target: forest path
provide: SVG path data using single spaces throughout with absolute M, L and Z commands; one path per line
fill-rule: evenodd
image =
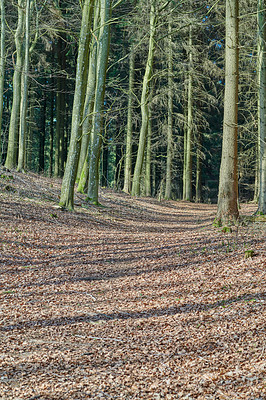
M 135 198 L 108 190 L 101 191 L 100 201 L 104 207 L 83 206 L 84 196 L 76 195 L 76 210 L 73 214 L 56 208 L 61 181 L 30 174 L 26 175 L 0 171 L 0 252 L 1 256 L 0 297 L 0 400 L 25 399 L 193 399 L 265 399 L 265 273 L 266 259 L 265 236 L 265 221 L 232 228 L 232 233 L 226 233 L 212 226 L 217 206 L 168 201 L 161 202 L 148 198 Z M 254 205 L 242 205 L 242 214 L 252 214 L 256 209 Z M 245 249 L 254 249 L 254 257 L 244 259 Z

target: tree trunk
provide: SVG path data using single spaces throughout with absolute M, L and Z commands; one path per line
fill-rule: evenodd
M 197 134 L 197 150 L 196 157 L 197 155 L 196 164 L 196 202 L 198 202 L 198 203 L 202 201 L 202 154 L 202 135 L 200 131 Z
M 88 150 L 92 120 L 93 111 L 95 94 L 96 77 L 97 59 L 97 39 L 99 35 L 99 29 L 100 25 L 99 18 L 99 7 L 95 7 L 94 12 L 93 33 L 94 31 L 90 52 L 88 77 L 86 94 L 83 113 L 82 126 L 82 132 L 81 147 L 77 172 L 78 192 L 83 193 L 87 185 L 88 177 Z
M 63 33 L 63 37 L 59 37 L 57 43 L 57 53 L 58 65 L 60 68 L 59 76 L 57 78 L 56 108 L 56 122 L 55 145 L 55 158 L 54 175 L 58 177 L 63 175 L 63 147 L 65 127 L 66 105 L 66 94 L 65 96 L 66 88 L 66 80 L 65 76 L 66 60 L 64 36 Z
M 50 131 L 49 150 L 49 169 L 48 174 L 49 172 L 49 177 L 52 177 L 53 173 L 53 155 L 54 135 L 54 92 L 52 89 L 50 99 Z M 53 77 L 52 79 L 52 87 L 53 85 Z
M 44 97 L 42 107 L 41 120 L 39 134 L 39 162 L 38 171 L 39 173 L 43 173 L 44 172 L 45 162 L 45 156 L 44 152 L 45 148 L 45 144 L 46 126 L 46 93 L 44 93 Z
M 13 82 L 13 95 L 12 108 L 10 120 L 8 141 L 7 158 L 6 156 L 5 166 L 8 168 L 15 168 L 17 164 L 18 137 L 19 118 L 20 110 L 21 88 L 21 78 L 23 55 L 23 51 L 22 46 L 24 31 L 24 12 L 23 8 L 24 4 L 24 0 L 18 0 L 18 20 L 17 27 L 15 35 L 16 57 L 16 62 L 14 67 Z
M 65 208 L 72 210 L 74 206 L 74 188 L 76 176 L 80 147 L 81 132 L 80 127 L 81 117 L 81 113 L 83 105 L 84 95 L 84 79 L 86 78 L 87 83 L 87 75 L 86 77 L 89 44 L 91 35 L 90 34 L 92 15 L 94 1 L 90 0 L 85 0 L 82 11 L 82 18 L 78 53 L 76 73 L 76 81 L 73 106 L 72 114 L 71 135 L 66 165 L 61 190 L 60 205 Z
M 2 129 L 3 105 L 4 82 L 5 72 L 5 19 L 5 4 L 4 0 L 0 0 L 1 23 L 1 27 L 0 46 L 0 163 L 1 165 L 2 153 L 2 143 L 1 141 Z
M 238 123 L 238 44 L 238 11 L 239 9 L 238 0 L 226 0 L 226 38 L 225 61 L 225 86 L 223 134 L 222 157 L 220 171 L 217 219 L 220 223 L 234 221 L 239 217 L 238 206 L 238 187 L 237 164 L 237 145 Z
M 22 70 L 21 83 L 21 90 L 20 113 L 19 136 L 18 168 L 17 166 L 17 171 L 22 171 L 25 166 L 26 145 L 27 123 L 28 96 L 28 85 L 29 63 L 29 58 L 30 36 L 30 0 L 26 0 L 25 25 L 25 37 L 24 41 L 25 45 L 24 56 L 24 61 Z
M 185 137 L 186 140 L 184 160 L 185 160 L 184 169 L 185 171 L 184 176 L 185 180 L 184 187 L 183 200 L 192 201 L 192 127 L 193 119 L 192 121 L 193 115 L 193 70 L 192 72 L 193 65 L 192 42 L 192 27 L 190 24 L 189 31 L 189 57 L 188 64 L 189 66 L 188 77 L 187 108 L 187 129 Z
M 144 179 L 145 185 L 145 195 L 147 196 L 151 196 L 151 147 L 152 127 L 151 111 L 151 107 L 149 104 L 149 115 L 147 133 L 146 155 L 145 175 Z
M 125 174 L 123 191 L 126 193 L 130 193 L 131 189 L 131 183 L 132 161 L 132 138 L 133 134 L 132 127 L 133 103 L 134 89 L 135 65 L 135 55 L 133 49 L 131 49 L 129 64 L 129 84 L 128 101 L 127 122 L 126 143 L 125 166 L 125 170 L 124 174 Z
M 107 140 L 103 147 L 102 160 L 102 174 L 101 185 L 104 187 L 108 187 L 108 157 L 109 153 L 108 144 L 108 140 Z
M 264 214 L 266 214 L 266 142 L 266 114 L 265 116 L 266 108 L 266 64 L 265 55 L 266 47 L 265 43 L 266 37 L 265 12 L 265 0 L 258 0 L 258 85 L 259 89 L 258 104 L 258 112 L 259 144 L 259 203 L 258 210 Z
M 98 42 L 97 67 L 96 84 L 94 105 L 90 145 L 89 164 L 89 170 L 88 193 L 87 200 L 94 204 L 98 204 L 99 171 L 99 164 L 103 132 L 102 134 L 103 111 L 105 88 L 105 82 L 109 51 L 110 35 L 110 21 L 112 4 L 112 0 L 99 0 L 100 10 L 100 28 Z
M 137 157 L 134 171 L 132 187 L 132 196 L 140 196 L 140 180 L 143 162 L 145 151 L 145 147 L 148 125 L 148 110 L 149 88 L 152 72 L 153 63 L 155 47 L 156 22 L 155 1 L 151 0 L 150 21 L 150 28 L 149 51 L 143 81 L 142 93 L 141 98 L 141 115 L 142 121 L 139 139 Z
M 172 22 L 169 18 L 168 27 L 168 113 L 167 136 L 167 151 L 166 174 L 165 198 L 166 199 L 171 199 L 172 185 L 172 170 L 173 148 L 173 62 L 172 39 Z

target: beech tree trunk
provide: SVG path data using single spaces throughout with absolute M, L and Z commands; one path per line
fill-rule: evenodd
M 265 12 L 265 0 L 258 0 L 258 85 L 259 89 L 258 104 L 258 112 L 259 144 L 259 203 L 258 210 L 264 214 L 266 214 L 266 142 L 266 114 L 265 116 L 266 110 L 266 54 L 265 56 L 266 47 L 265 43 L 266 37 Z
M 99 173 L 99 163 L 101 151 L 103 132 L 102 126 L 103 120 L 103 109 L 105 89 L 105 82 L 109 51 L 110 35 L 110 21 L 112 5 L 112 0 L 99 0 L 100 12 L 100 28 L 98 42 L 97 69 L 96 78 L 96 84 L 94 105 L 91 136 L 90 143 L 89 166 L 89 172 L 88 191 L 87 200 L 94 204 L 98 204 Z
M 85 0 L 82 11 L 82 18 L 77 62 L 76 73 L 76 81 L 73 106 L 72 114 L 71 135 L 67 159 L 66 165 L 61 188 L 60 206 L 67 209 L 72 210 L 74 206 L 74 188 L 76 177 L 77 167 L 80 149 L 81 129 L 80 130 L 81 114 L 84 97 L 84 82 L 87 82 L 87 69 L 89 45 L 91 36 L 90 32 L 91 28 L 92 14 L 94 2 L 93 0 Z
M 63 153 L 65 125 L 66 109 L 66 94 L 65 96 L 66 88 L 66 80 L 65 76 L 66 60 L 64 36 L 62 33 L 62 37 L 59 37 L 57 43 L 57 56 L 58 64 L 60 68 L 60 74 L 57 78 L 56 108 L 56 121 L 55 144 L 55 159 L 54 174 L 56 177 L 63 176 Z
M 145 195 L 147 196 L 151 196 L 151 148 L 152 128 L 151 110 L 151 106 L 149 104 L 149 115 L 147 133 L 146 155 L 145 175 L 144 181 L 145 183 Z
M 88 159 L 89 145 L 92 122 L 94 104 L 95 92 L 96 79 L 97 59 L 97 42 L 99 34 L 100 23 L 99 18 L 99 7 L 94 7 L 94 15 L 93 30 L 94 34 L 92 39 L 91 50 L 90 48 L 89 67 L 87 85 L 86 95 L 85 100 L 82 121 L 82 130 L 81 149 L 80 153 L 77 173 L 78 191 L 79 192 L 83 193 L 86 189 L 88 178 Z
M 141 100 L 141 116 L 142 120 L 140 133 L 138 147 L 137 157 L 134 171 L 132 187 L 132 196 L 140 196 L 140 180 L 142 169 L 143 162 L 145 151 L 145 147 L 148 125 L 148 117 L 149 113 L 148 109 L 149 91 L 150 82 L 152 74 L 155 46 L 156 24 L 156 18 L 155 1 L 151 0 L 150 19 L 150 28 L 149 51 L 143 81 Z
M 167 136 L 167 150 L 166 173 L 165 199 L 171 199 L 172 189 L 172 171 L 173 149 L 173 62 L 172 39 L 172 22 L 173 21 L 169 20 L 168 25 L 168 113 Z
M 26 145 L 27 123 L 28 97 L 28 85 L 29 63 L 29 58 L 30 36 L 30 0 L 26 0 L 25 21 L 25 33 L 24 44 L 25 42 L 24 51 L 24 59 L 22 71 L 21 82 L 21 90 L 20 113 L 19 136 L 18 168 L 17 166 L 17 171 L 21 171 L 24 169 L 26 161 L 25 159 L 26 153 Z
M 196 158 L 197 156 L 196 163 L 196 202 L 201 202 L 202 200 L 202 155 L 201 157 L 202 151 L 202 135 L 200 131 L 197 134 L 197 147 Z
M 189 67 L 188 76 L 187 106 L 187 123 L 186 134 L 184 138 L 186 142 L 184 146 L 184 185 L 183 200 L 192 201 L 192 140 L 193 102 L 193 70 L 192 72 L 193 65 L 192 42 L 192 25 L 189 28 L 189 41 L 188 45 L 189 57 L 188 63 Z
M 14 66 L 13 83 L 13 94 L 12 107 L 9 127 L 8 144 L 7 155 L 5 163 L 5 168 L 15 168 L 17 164 L 18 145 L 19 121 L 20 110 L 21 88 L 21 76 L 23 60 L 23 49 L 22 47 L 24 31 L 24 12 L 23 8 L 24 4 L 24 0 L 18 0 L 18 17 L 17 28 L 15 34 L 16 58 L 16 62 Z
M 135 55 L 133 50 L 131 49 L 129 64 L 129 83 L 128 104 L 127 121 L 126 144 L 125 165 L 125 169 L 124 176 L 125 174 L 123 191 L 126 193 L 130 193 L 131 189 L 131 184 L 132 162 L 132 134 L 133 136 L 132 127 L 133 101 L 134 82 L 135 68 Z
M 225 84 L 224 107 L 223 137 L 222 152 L 222 156 L 220 169 L 219 190 L 218 201 L 217 220 L 221 222 L 233 222 L 239 217 L 238 206 L 238 187 L 237 164 L 237 145 L 238 123 L 238 52 L 238 23 L 239 7 L 238 0 L 226 0 L 226 38 L 225 61 Z
M 1 141 L 2 129 L 3 105 L 4 82 L 5 72 L 5 4 L 4 0 L 0 0 L 1 23 L 1 27 L 0 46 L 0 162 L 1 164 L 2 150 L 2 143 Z

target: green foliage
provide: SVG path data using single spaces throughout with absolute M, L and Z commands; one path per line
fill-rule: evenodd
M 8 175 L 2 174 L 1 173 L 0 178 L 6 180 L 6 181 L 10 181 L 14 180 L 14 177 L 12 175 Z
M 213 226 L 216 228 L 218 228 L 222 226 L 222 222 L 220 220 L 216 219 L 215 219 L 213 223 Z
M 245 250 L 244 257 L 245 259 L 250 258 L 252 258 L 253 257 L 255 253 L 254 254 L 254 250 Z
M 227 226 L 225 226 L 222 228 L 222 232 L 227 233 L 232 233 L 232 228 Z

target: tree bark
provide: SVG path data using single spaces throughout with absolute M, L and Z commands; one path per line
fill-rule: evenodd
M 49 177 L 52 177 L 53 173 L 53 157 L 54 137 L 54 92 L 52 89 L 50 97 L 50 129 L 49 152 L 49 169 L 48 174 L 49 172 Z M 54 81 L 52 77 L 52 87 Z
M 1 27 L 0 46 L 0 162 L 1 164 L 2 152 L 2 143 L 1 141 L 2 129 L 3 105 L 4 84 L 5 70 L 5 33 L 6 29 L 5 18 L 5 2 L 4 0 L 0 0 L 1 23 Z
M 133 134 L 132 127 L 133 103 L 134 89 L 135 63 L 135 55 L 133 49 L 131 49 L 129 64 L 129 88 L 128 99 L 127 122 L 126 143 L 125 166 L 125 170 L 124 174 L 125 174 L 123 191 L 126 193 L 130 193 L 131 189 L 131 183 L 132 161 L 132 138 Z
M 141 115 L 142 121 L 139 139 L 137 157 L 134 172 L 132 186 L 132 196 L 140 196 L 140 180 L 143 162 L 145 151 L 145 147 L 148 125 L 148 117 L 149 113 L 148 111 L 149 89 L 152 72 L 154 56 L 155 48 L 156 22 L 156 18 L 155 1 L 151 0 L 150 19 L 150 28 L 149 51 L 143 81 L 141 100 Z
M 89 61 L 89 68 L 86 94 L 83 113 L 82 124 L 82 130 L 81 149 L 80 153 L 77 173 L 78 191 L 79 192 L 83 193 L 87 185 L 88 177 L 88 151 L 91 129 L 93 112 L 95 93 L 96 78 L 97 58 L 97 39 L 99 35 L 99 29 L 100 25 L 99 18 L 99 7 L 95 7 L 94 11 L 94 15 L 93 30 L 94 34 L 92 40 Z
M 189 67 L 188 74 L 187 110 L 187 126 L 186 133 L 185 137 L 186 143 L 184 147 L 185 152 L 184 157 L 184 179 L 185 177 L 184 187 L 183 200 L 192 201 L 192 140 L 193 112 L 193 70 L 192 72 L 193 65 L 192 42 L 192 27 L 190 24 L 189 31 L 189 41 L 188 45 L 189 57 L 188 63 Z
M 173 148 L 173 62 L 172 39 L 172 22 L 169 18 L 168 25 L 168 113 L 167 136 L 167 150 L 166 173 L 165 199 L 171 199 L 172 189 L 172 170 Z
M 45 146 L 46 126 L 46 104 L 47 106 L 46 99 L 46 93 L 44 93 L 44 97 L 42 105 L 41 121 L 40 125 L 39 134 L 39 161 L 38 170 L 39 174 L 44 172 L 45 164 Z
M 83 105 L 84 95 L 84 78 L 87 83 L 87 75 L 86 77 L 89 44 L 91 35 L 90 32 L 94 0 L 85 0 L 82 11 L 82 18 L 78 53 L 76 73 L 76 81 L 73 106 L 72 114 L 71 135 L 67 159 L 61 190 L 60 206 L 67 209 L 72 210 L 74 206 L 74 190 L 80 147 L 81 132 L 80 127 L 81 117 L 81 113 Z
M 226 38 L 225 61 L 225 84 L 224 107 L 223 138 L 222 153 L 222 157 L 220 169 L 219 190 L 218 201 L 217 220 L 221 222 L 234 222 L 239 217 L 238 206 L 238 187 L 237 164 L 237 146 L 238 124 L 238 52 L 238 19 L 239 7 L 238 0 L 226 0 Z
M 149 115 L 148 122 L 147 135 L 146 154 L 145 173 L 144 184 L 145 182 L 145 195 L 147 196 L 151 196 L 151 148 L 152 128 L 151 109 L 151 105 L 149 105 Z
M 196 163 L 196 202 L 198 202 L 198 203 L 202 201 L 202 154 L 202 135 L 200 131 L 197 134 L 197 147 L 196 158 L 197 156 Z
M 59 76 L 57 78 L 56 108 L 56 121 L 55 144 L 55 158 L 54 175 L 57 177 L 63 175 L 63 146 L 65 127 L 66 105 L 66 94 L 65 96 L 66 88 L 66 80 L 65 76 L 66 60 L 65 47 L 64 38 L 65 34 L 62 34 L 62 37 L 59 37 L 57 43 L 57 56 L 58 64 L 60 68 Z
M 265 0 L 258 0 L 258 85 L 259 89 L 258 104 L 258 116 L 259 144 L 259 202 L 258 211 L 266 215 L 266 142 L 265 144 L 266 138 L 266 80 L 266 58 L 265 54 L 266 48 L 265 42 L 266 38 L 265 11 Z
M 100 10 L 100 29 L 98 43 L 97 68 L 96 83 L 94 106 L 92 124 L 91 138 L 90 143 L 89 166 L 89 176 L 87 200 L 94 204 L 98 204 L 99 173 L 99 163 L 101 150 L 103 131 L 102 133 L 103 113 L 103 109 L 105 89 L 105 82 L 109 51 L 110 35 L 110 21 L 112 4 L 112 0 L 99 0 Z
M 18 137 L 19 118 L 20 110 L 21 88 L 21 77 L 23 58 L 23 51 L 22 46 L 24 31 L 24 13 L 23 8 L 24 4 L 24 0 L 18 0 L 18 20 L 17 27 L 15 35 L 16 57 L 16 62 L 14 67 L 13 82 L 13 94 L 12 107 L 9 127 L 8 144 L 7 155 L 5 163 L 5 168 L 15 168 L 17 164 Z
M 18 168 L 17 166 L 17 171 L 22 171 L 25 166 L 26 145 L 27 123 L 28 96 L 28 85 L 29 63 L 29 59 L 30 37 L 30 0 L 26 0 L 25 25 L 25 33 L 24 44 L 25 42 L 24 51 L 24 59 L 22 71 L 21 82 L 21 90 L 20 113 L 19 136 Z

